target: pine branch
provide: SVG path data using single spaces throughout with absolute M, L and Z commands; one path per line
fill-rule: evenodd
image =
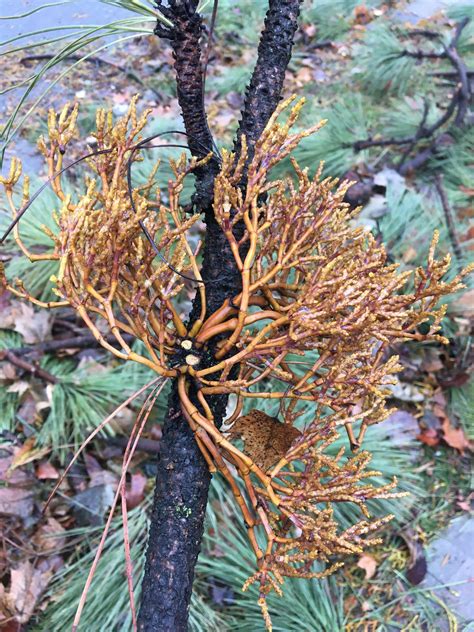
M 445 48 L 445 54 L 458 74 L 460 86 L 457 92 L 459 104 L 455 122 L 455 126 L 461 126 L 467 113 L 469 101 L 471 96 L 471 92 L 466 65 L 459 55 L 457 49 L 457 45 L 460 37 L 463 30 L 469 22 L 469 18 L 467 16 L 457 25 L 454 36 L 449 46 Z
M 458 72 L 455 70 L 450 70 L 446 71 L 438 71 L 430 72 L 429 75 L 435 77 L 442 77 L 448 79 L 453 79 L 457 80 L 458 76 Z M 472 78 L 474 75 L 474 69 L 467 69 L 466 72 L 467 76 Z
M 147 84 L 132 70 L 123 65 L 102 58 L 98 56 L 91 56 L 84 59 L 80 54 L 73 54 L 62 57 L 62 61 L 75 61 L 73 62 L 83 61 L 94 64 L 98 66 L 107 66 L 116 70 L 124 74 L 124 75 L 144 88 L 152 91 L 158 99 L 161 97 L 160 93 L 152 86 Z M 24 56 L 18 62 L 26 66 L 31 61 L 48 61 L 53 59 L 57 56 L 54 54 L 36 54 Z
M 265 126 L 280 100 L 286 68 L 290 60 L 292 47 L 302 0 L 270 0 L 267 14 L 259 45 L 257 62 L 247 91 L 235 146 L 236 151 L 240 152 L 241 142 L 241 136 L 244 134 L 250 147 L 249 157 L 253 156 L 251 149 L 262 132 Z
M 467 17 L 459 22 L 449 45 L 444 47 L 443 51 L 438 53 L 419 50 L 415 51 L 403 50 L 399 56 L 410 56 L 419 59 L 448 59 L 453 67 L 457 79 L 458 87 L 454 92 L 447 107 L 442 115 L 431 126 L 427 127 L 426 122 L 429 109 L 429 103 L 425 101 L 423 114 L 415 134 L 411 136 L 400 138 L 377 139 L 369 138 L 357 141 L 351 145 L 354 151 L 358 152 L 371 147 L 408 146 L 405 150 L 399 163 L 397 169 L 403 175 L 415 170 L 421 166 L 435 154 L 445 134 L 441 133 L 434 137 L 429 146 L 422 149 L 411 159 L 407 160 L 408 155 L 420 140 L 432 138 L 455 114 L 454 125 L 462 128 L 468 109 L 469 103 L 472 93 L 469 79 L 470 73 L 456 48 L 463 30 L 470 21 Z M 426 37 L 433 38 L 434 34 L 430 32 L 423 33 Z
M 176 381 L 171 390 L 158 459 L 156 483 L 138 625 L 140 632 L 182 632 L 186 630 L 196 561 L 199 552 L 210 479 L 208 466 L 199 449 L 193 433 L 182 411 Z M 247 92 L 244 110 L 235 146 L 239 152 L 241 134 L 245 133 L 251 150 L 262 132 L 280 98 L 285 73 L 290 57 L 301 0 L 270 0 L 253 76 Z M 202 156 L 202 145 L 212 149 L 213 141 L 208 127 L 204 104 L 202 56 L 200 42 L 203 21 L 197 12 L 197 0 L 183 1 L 171 0 L 166 8 L 158 1 L 158 8 L 174 25 L 172 30 L 157 26 L 156 33 L 170 38 L 174 52 L 178 97 L 182 111 L 190 149 L 195 156 Z M 226 237 L 216 220 L 212 206 L 213 184 L 219 165 L 212 159 L 197 175 L 195 205 L 205 213 L 206 231 L 201 275 L 206 279 L 206 306 L 209 314 L 213 312 L 228 298 L 236 295 L 241 287 L 241 276 Z M 226 411 L 228 395 L 213 395 L 208 401 L 216 426 L 220 426 Z M 201 307 L 201 296 L 198 292 L 193 304 L 190 321 L 197 320 Z M 195 390 L 188 396 L 198 406 Z M 212 362 L 214 347 L 210 346 L 208 362 Z
M 154 455 L 159 454 L 160 450 L 160 441 L 144 438 L 140 438 L 137 443 L 137 451 L 139 451 Z M 116 436 L 114 437 L 100 437 L 99 439 L 109 445 L 118 447 L 126 450 L 128 443 L 128 438 L 124 436 Z
M 16 356 L 32 355 L 36 356 L 68 349 L 85 349 L 100 346 L 100 344 L 97 340 L 90 332 L 86 334 L 62 339 L 57 339 L 27 346 L 10 349 Z M 109 343 L 117 342 L 113 334 L 104 335 L 105 340 Z M 124 333 L 123 338 L 129 343 L 133 341 L 133 336 Z
M 158 459 L 153 508 L 150 525 L 145 571 L 142 586 L 142 597 L 138 620 L 138 629 L 143 632 L 186 632 L 195 568 L 202 538 L 210 477 L 208 467 L 198 448 L 192 431 L 183 415 L 176 389 L 172 390 L 169 401 L 167 415 L 164 421 Z
M 34 376 L 36 376 L 43 380 L 52 384 L 58 383 L 58 378 L 49 372 L 43 369 L 36 364 L 30 363 L 17 356 L 17 355 L 10 350 L 0 350 L 0 362 L 5 360 L 9 362 L 13 365 Z
M 452 212 L 443 183 L 443 178 L 441 174 L 438 174 L 435 179 L 435 186 L 438 193 L 445 216 L 449 235 L 452 248 L 456 258 L 458 270 L 461 271 L 463 267 L 462 263 L 463 257 L 461 244 L 455 228 L 455 219 Z
M 439 53 L 431 51 L 424 51 L 419 49 L 415 50 L 411 50 L 405 49 L 400 54 L 401 57 L 406 56 L 414 58 L 418 60 L 427 59 L 441 59 L 445 57 L 445 53 Z
M 419 125 L 412 142 L 408 146 L 404 151 L 398 166 L 399 169 L 401 169 L 404 163 L 420 138 L 427 132 L 425 126 L 429 112 L 429 103 L 425 97 L 422 117 Z
M 194 157 L 203 158 L 214 149 L 214 141 L 208 125 L 204 97 L 204 73 L 203 56 L 200 42 L 203 31 L 203 21 L 197 10 L 199 0 L 172 0 L 164 6 L 162 0 L 157 0 L 157 9 L 173 23 L 173 27 L 166 27 L 158 21 L 155 31 L 156 35 L 169 39 L 173 50 L 178 98 L 188 139 L 189 148 Z M 195 171 L 197 179 L 193 201 L 198 210 L 203 210 L 211 204 L 214 178 L 218 171 L 218 162 L 214 157 L 208 165 Z

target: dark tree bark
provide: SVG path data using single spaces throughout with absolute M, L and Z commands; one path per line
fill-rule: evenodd
M 138 630 L 149 632 L 183 632 L 187 630 L 187 625 L 195 566 L 201 542 L 210 477 L 207 465 L 197 446 L 192 432 L 181 411 L 177 393 L 174 388 L 169 400 L 169 406 L 160 443 L 153 510 L 151 518 L 145 573 L 142 588 L 142 597 L 138 620 Z
M 203 28 L 202 18 L 197 12 L 198 0 L 172 0 L 168 6 L 163 6 L 162 2 L 157 2 L 158 10 L 174 24 L 173 28 L 168 28 L 158 23 L 154 33 L 170 40 L 174 56 L 178 100 L 182 111 L 183 120 L 188 137 L 188 145 L 192 155 L 198 158 L 203 158 L 213 150 L 213 139 L 210 131 L 204 106 L 204 84 L 203 77 L 201 39 Z M 197 181 L 195 194 L 193 199 L 195 206 L 202 210 L 210 206 L 212 201 L 213 180 L 218 170 L 218 163 L 214 158 L 204 168 L 196 171 Z
M 155 493 L 138 625 L 141 632 L 186 632 L 195 566 L 201 543 L 210 478 L 209 471 L 180 408 L 175 385 L 170 395 L 168 412 L 164 423 L 158 462 Z M 213 143 L 204 107 L 202 57 L 200 43 L 202 32 L 202 19 L 197 13 L 198 0 L 171 0 L 165 7 L 158 1 L 158 8 L 174 25 L 173 29 L 156 28 L 157 34 L 170 39 L 174 54 L 178 97 L 188 138 L 188 144 L 193 156 L 202 157 L 212 150 Z M 236 146 L 238 152 L 240 135 L 246 134 L 251 150 L 280 99 L 286 68 L 290 58 L 301 0 L 271 0 L 258 52 L 258 60 L 248 89 Z M 215 220 L 212 205 L 213 182 L 218 169 L 218 161 L 213 159 L 197 173 L 196 193 L 193 199 L 195 207 L 204 213 L 206 228 L 202 274 L 206 282 L 206 296 L 208 315 L 216 310 L 224 300 L 237 294 L 241 285 L 240 276 L 225 237 Z M 228 396 L 214 396 L 209 402 L 216 424 L 220 425 L 225 414 Z M 198 293 L 190 317 L 191 322 L 200 310 Z
M 243 111 L 235 144 L 235 151 L 240 152 L 240 140 L 243 133 L 246 137 L 250 152 L 261 134 L 280 99 L 286 70 L 291 57 L 292 47 L 302 0 L 269 0 L 269 6 L 259 45 L 256 65 L 246 93 Z

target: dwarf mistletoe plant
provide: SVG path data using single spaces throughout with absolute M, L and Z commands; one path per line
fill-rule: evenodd
M 244 135 L 239 155 L 225 151 L 214 184 L 212 211 L 232 253 L 242 287 L 211 312 L 205 295 L 209 284 L 200 274 L 199 248 L 192 247 L 187 233 L 200 215 L 187 216 L 179 202 L 184 179 L 210 159 L 181 158 L 171 164 L 174 174 L 165 194 L 154 187 L 154 170 L 146 184 L 133 188 L 131 204 L 127 171 L 129 159 L 140 160 L 138 146 L 149 112 L 138 116 L 134 99 L 126 116 L 114 123 L 111 114 L 99 109 L 96 124 L 97 151 L 88 161 L 90 172 L 76 201 L 64 192 L 59 175 L 65 151 L 76 134 L 77 106 L 48 114 L 49 140 L 40 139 L 39 148 L 45 158 L 59 207 L 53 214 L 59 230 L 55 233 L 44 227 L 52 243 L 51 252 L 35 254 L 22 243 L 20 226 L 16 223 L 13 234 L 20 249 L 32 261 L 57 260 L 59 272 L 51 278 L 58 301 L 43 303 L 30 294 L 20 279 L 10 282 L 2 275 L 3 288 L 46 309 L 70 305 L 83 320 L 101 345 L 122 360 L 139 362 L 176 383 L 180 406 L 210 471 L 222 473 L 240 509 L 256 559 L 256 569 L 243 587 L 258 583 L 265 625 L 272 627 L 265 599 L 271 589 L 279 593 L 285 577 L 312 578 L 329 574 L 341 565 L 340 556 L 358 552 L 375 541 L 370 535 L 391 517 L 371 521 L 365 501 L 394 495 L 395 481 L 379 488 L 368 482 L 370 454 L 358 451 L 367 428 L 385 419 L 390 412 L 384 404 L 392 377 L 400 368 L 391 347 L 402 340 L 446 340 L 438 333 L 445 310 L 438 299 L 461 288 L 467 269 L 450 281 L 444 280 L 451 258 L 435 259 L 436 234 L 424 268 L 401 273 L 369 231 L 353 225 L 354 213 L 342 199 L 350 183 L 321 178 L 322 164 L 313 178 L 292 159 L 293 175 L 272 180 L 272 169 L 291 154 L 300 141 L 320 128 L 321 122 L 305 132 L 293 131 L 303 102 L 290 98 L 277 108 L 249 156 Z M 182 274 L 195 277 L 201 311 L 186 320 L 177 305 L 186 288 Z M 216 424 L 208 398 L 221 394 L 232 395 L 235 406 L 222 429 Z M 335 503 L 356 503 L 362 511 L 361 521 L 341 530 L 333 513 Z M 2 180 L 14 219 L 18 215 L 13 192 L 21 177 L 21 162 L 13 160 L 10 175 Z M 336 438 L 340 426 L 346 429 L 354 456 L 327 456 L 326 449 Z M 279 418 L 270 417 L 257 409 L 259 399 L 279 400 Z M 298 417 L 309 406 L 314 414 L 310 424 L 299 428 Z M 124 333 L 142 342 L 145 352 L 134 351 Z M 23 207 L 30 199 L 28 177 L 23 178 Z M 315 570 L 314 561 L 327 562 L 326 571 Z M 106 328 L 116 341 L 114 346 L 103 336 Z

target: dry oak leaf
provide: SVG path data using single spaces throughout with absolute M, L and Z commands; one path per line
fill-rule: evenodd
M 446 444 L 453 448 L 457 450 L 462 454 L 464 454 L 465 450 L 470 450 L 471 446 L 464 432 L 461 428 L 456 428 L 452 426 L 450 420 L 446 416 L 442 424 L 443 438 Z
M 462 499 L 457 501 L 456 505 L 462 510 L 468 512 L 470 512 L 474 510 L 474 493 L 471 493 L 466 499 Z
M 15 366 L 7 362 L 5 362 L 1 368 L 0 366 L 0 380 L 9 380 L 7 381 L 15 380 L 16 376 L 17 376 Z
M 32 542 L 38 552 L 45 553 L 50 553 L 61 550 L 66 545 L 65 528 L 54 518 L 51 515 L 47 520 L 38 527 L 31 539 Z
M 15 303 L 14 326 L 14 330 L 21 334 L 26 344 L 33 344 L 41 342 L 51 337 L 52 320 L 53 316 L 47 310 L 35 311 L 32 306 L 22 302 Z
M 14 458 L 13 450 L 5 449 L 4 452 L 10 452 L 4 457 L 0 457 L 0 514 L 15 516 L 26 520 L 33 513 L 34 505 L 34 491 L 35 479 L 30 473 L 22 469 L 10 469 Z
M 472 446 L 466 436 L 462 428 L 457 428 L 453 426 L 449 417 L 444 407 L 438 403 L 433 406 L 433 411 L 437 417 L 441 420 L 441 424 L 442 438 L 447 445 L 457 450 L 463 455 L 466 450 L 470 450 Z
M 35 448 L 36 442 L 36 437 L 29 437 L 20 448 L 16 450 L 11 464 L 9 470 L 11 471 L 17 468 L 36 460 L 42 459 L 45 455 L 49 453 L 50 448 Z
M 255 409 L 237 419 L 229 432 L 231 437 L 239 437 L 243 439 L 245 452 L 263 471 L 267 471 L 281 459 L 288 451 L 292 444 L 301 434 L 299 430 L 288 424 L 281 423 L 277 418 L 272 417 L 261 411 Z
M 12 616 L 20 623 L 27 623 L 33 614 L 38 600 L 50 581 L 53 571 L 49 569 L 45 571 L 39 568 L 35 568 L 30 561 L 25 561 L 20 563 L 17 567 L 11 570 L 11 580 L 9 592 L 1 595 L 0 610 Z

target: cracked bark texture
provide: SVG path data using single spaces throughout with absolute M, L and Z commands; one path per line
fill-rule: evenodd
M 235 144 L 235 151 L 239 153 L 241 146 L 241 136 L 245 134 L 249 147 L 249 154 L 252 155 L 252 149 L 262 132 L 281 98 L 285 72 L 291 57 L 294 36 L 296 31 L 302 0 L 270 0 L 258 49 L 257 60 L 246 94 L 242 115 Z
M 150 524 L 145 574 L 142 585 L 142 598 L 138 621 L 138 629 L 147 632 L 183 632 L 187 630 L 187 626 L 195 566 L 201 542 L 210 478 L 208 468 L 197 447 L 192 431 L 182 414 L 176 389 L 173 388 L 169 398 L 167 417 L 164 422 L 158 462 L 153 509 Z
M 200 548 L 210 480 L 209 471 L 180 408 L 176 385 L 172 386 L 158 459 L 156 483 L 138 625 L 140 632 L 186 632 L 195 566 Z M 245 133 L 251 151 L 281 97 L 284 76 L 290 57 L 301 0 L 270 0 L 269 7 L 258 51 L 258 59 L 247 93 L 235 148 L 240 151 L 240 134 Z M 177 88 L 190 150 L 194 156 L 201 157 L 207 154 L 213 144 L 204 108 L 201 47 L 202 19 L 197 13 L 197 0 L 170 0 L 165 7 L 160 1 L 156 7 L 175 25 L 171 30 L 158 25 L 155 33 L 169 39 L 174 52 Z M 208 315 L 218 308 L 226 298 L 235 296 L 241 288 L 241 280 L 226 239 L 215 219 L 212 207 L 213 182 L 218 169 L 218 161 L 213 159 L 197 173 L 196 192 L 193 200 L 195 207 L 203 212 L 206 225 L 202 275 L 206 282 L 206 295 Z M 226 411 L 227 395 L 210 398 L 209 402 L 217 426 L 221 424 Z M 191 322 L 200 311 L 199 296 L 197 292 L 190 317 Z
M 161 13 L 173 23 L 173 28 L 168 28 L 158 23 L 155 29 L 156 34 L 170 40 L 174 58 L 178 101 L 181 109 L 186 132 L 188 136 L 188 146 L 193 156 L 203 158 L 213 150 L 213 139 L 210 131 L 204 106 L 204 94 L 201 39 L 203 32 L 202 16 L 197 12 L 198 0 L 171 0 L 166 7 L 161 1 L 156 3 Z M 196 189 L 193 199 L 194 206 L 202 210 L 210 206 L 212 201 L 213 180 L 219 168 L 217 160 L 213 158 L 205 167 L 196 170 Z

